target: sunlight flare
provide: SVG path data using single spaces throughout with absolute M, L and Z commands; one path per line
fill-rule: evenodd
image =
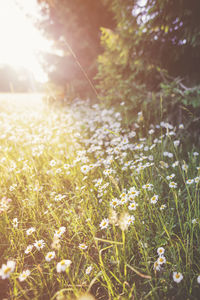
M 26 14 L 26 10 L 30 10 L 32 16 L 37 9 L 37 4 L 35 0 L 29 0 L 28 2 L 20 1 L 21 6 L 14 0 L 9 0 L 5 1 L 0 1 L 0 36 L 1 40 L 0 55 L 0 64 L 7 64 L 15 68 L 23 67 L 27 69 L 32 72 L 35 77 L 37 81 L 45 82 L 47 80 L 47 76 L 44 72 L 40 64 L 39 59 L 39 51 L 46 51 L 50 49 L 51 42 L 45 39 L 40 32 L 33 23 L 31 16 Z

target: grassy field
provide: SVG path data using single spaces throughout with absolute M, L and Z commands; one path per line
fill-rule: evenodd
M 200 218 L 199 187 L 200 175 L 199 152 L 192 148 L 190 152 L 183 156 L 184 144 L 184 125 L 180 123 L 177 129 L 163 120 L 147 128 L 141 112 L 132 129 L 123 124 L 123 105 L 119 111 L 85 103 L 77 102 L 65 109 L 45 107 L 40 100 L 37 104 L 26 95 L 20 105 L 5 99 L 5 94 L 0 100 L 0 193 L 0 299 L 55 299 L 59 300 L 74 299 L 91 300 L 124 299 L 199 299 L 200 291 Z

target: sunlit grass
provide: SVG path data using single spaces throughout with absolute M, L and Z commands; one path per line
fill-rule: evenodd
M 135 126 L 135 131 L 130 131 L 123 123 L 120 113 L 110 109 L 101 108 L 97 105 L 92 106 L 79 102 L 64 110 L 46 108 L 37 112 L 25 110 L 18 113 L 6 107 L 0 114 L 0 144 L 1 192 L 0 213 L 1 263 L 5 265 L 1 268 L 0 275 L 0 286 L 1 296 L 13 299 L 74 299 L 84 293 L 91 293 L 98 299 L 165 299 L 198 299 L 200 288 L 197 280 L 200 273 L 199 261 L 200 257 L 199 238 L 200 213 L 199 206 L 199 153 L 192 149 L 186 158 L 182 156 L 183 142 L 177 137 L 185 130 L 163 122 L 150 126 L 147 136 L 142 136 L 140 128 L 146 125 L 144 119 L 140 118 Z

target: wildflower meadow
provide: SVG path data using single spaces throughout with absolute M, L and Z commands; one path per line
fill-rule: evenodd
M 163 299 L 200 299 L 200 210 L 199 193 L 200 171 L 199 150 L 191 147 L 189 151 L 184 139 L 184 124 L 174 125 L 161 119 L 153 124 L 147 125 L 141 111 L 132 126 L 126 124 L 123 112 L 124 106 L 109 108 L 102 105 L 78 100 L 64 108 L 44 106 L 35 111 L 9 109 L 1 106 L 0 119 L 0 166 L 1 170 L 0 191 L 0 299 L 47 299 L 51 300 L 86 299 L 90 300 Z

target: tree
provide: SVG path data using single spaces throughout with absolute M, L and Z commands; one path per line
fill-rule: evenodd
M 179 0 L 175 1 L 167 0 L 148 0 L 144 1 L 122 0 L 105 0 L 114 14 L 117 25 L 114 31 L 102 27 L 102 44 L 104 48 L 104 53 L 98 57 L 98 73 L 97 77 L 100 81 L 99 88 L 103 96 L 110 100 L 116 101 L 126 100 L 134 102 L 136 98 L 144 99 L 144 91 L 158 91 L 162 82 L 165 82 L 167 75 L 185 78 L 185 83 L 191 85 L 200 83 L 200 20 L 199 16 L 200 10 L 200 0 Z
M 54 54 L 48 54 L 44 56 L 44 65 L 49 75 L 50 80 L 60 85 L 65 86 L 68 84 L 72 84 L 77 92 L 83 94 L 90 89 L 90 87 L 81 69 L 78 65 L 79 62 L 91 81 L 97 71 L 96 58 L 101 51 L 100 38 L 100 26 L 113 27 L 114 23 L 111 12 L 108 11 L 101 1 L 89 0 L 38 0 L 41 6 L 44 19 L 40 22 L 40 27 L 48 38 L 54 41 L 55 48 L 60 50 L 60 55 Z

